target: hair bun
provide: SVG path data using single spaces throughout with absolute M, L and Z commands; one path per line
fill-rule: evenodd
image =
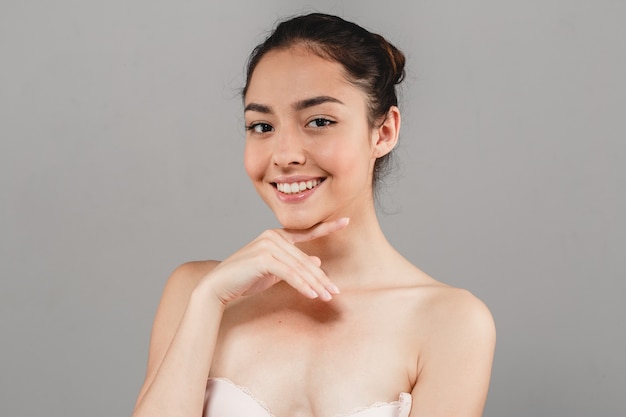
M 385 51 L 388 58 L 390 64 L 391 74 L 390 73 L 393 84 L 398 84 L 402 82 L 405 76 L 405 64 L 406 60 L 404 55 L 402 52 L 380 35 L 376 34 L 373 34 L 383 50 Z

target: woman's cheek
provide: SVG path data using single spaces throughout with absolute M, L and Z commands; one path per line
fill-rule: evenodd
M 248 142 L 247 142 L 245 146 L 244 153 L 244 166 L 246 171 L 248 175 L 252 180 L 256 179 L 259 175 L 261 164 L 262 159 L 257 146 Z

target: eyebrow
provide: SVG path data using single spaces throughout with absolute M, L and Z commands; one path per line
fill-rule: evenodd
M 327 96 L 319 96 L 311 98 L 302 100 L 295 103 L 293 107 L 297 110 L 301 110 L 321 104 L 329 102 L 333 103 L 344 104 L 344 103 L 337 99 L 333 97 Z
M 293 104 L 293 108 L 299 111 L 325 103 L 329 102 L 332 103 L 344 104 L 343 102 L 333 97 L 329 96 L 318 96 L 298 101 Z M 274 113 L 271 107 L 266 105 L 255 103 L 250 103 L 245 106 L 244 112 L 247 111 L 253 111 L 268 114 Z
M 271 108 L 268 106 L 260 104 L 254 103 L 250 103 L 245 107 L 244 112 L 248 111 L 252 111 L 269 114 L 273 112 Z

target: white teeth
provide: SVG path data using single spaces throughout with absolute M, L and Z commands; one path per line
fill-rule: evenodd
M 276 183 L 276 186 L 279 191 L 286 194 L 293 194 L 301 192 L 315 187 L 322 181 L 318 180 L 311 180 L 304 182 L 305 181 L 290 183 Z

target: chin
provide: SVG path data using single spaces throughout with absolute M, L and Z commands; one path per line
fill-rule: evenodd
M 283 228 L 287 229 L 296 230 L 305 230 L 310 228 L 321 222 L 314 220 L 310 217 L 306 218 L 301 218 L 298 216 L 277 216 L 277 219 Z
M 330 220 L 333 217 L 328 213 L 309 209 L 295 210 L 284 210 L 283 208 L 279 208 L 274 211 L 274 215 L 283 228 L 297 230 L 305 230 L 313 227 L 320 223 Z

